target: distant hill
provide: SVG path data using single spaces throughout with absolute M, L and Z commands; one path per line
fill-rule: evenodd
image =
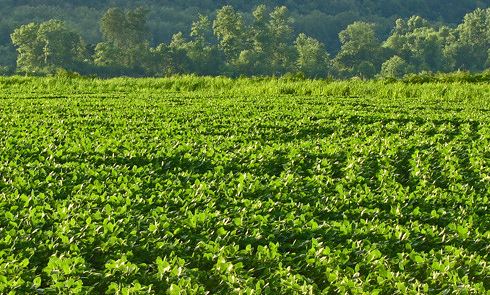
M 14 28 L 33 21 L 43 21 L 54 18 L 64 20 L 70 28 L 82 35 L 89 44 L 95 44 L 101 40 L 99 29 L 99 20 L 107 8 L 116 6 L 129 8 L 141 5 L 149 10 L 148 22 L 153 38 L 153 44 L 168 42 L 173 34 L 180 31 L 187 35 L 190 25 L 200 14 L 213 15 L 218 8 L 228 4 L 247 14 L 258 4 L 265 4 L 271 7 L 282 5 L 287 6 L 295 21 L 294 27 L 297 32 L 303 32 L 319 40 L 324 43 L 329 52 L 334 53 L 339 49 L 338 33 L 356 20 L 361 20 L 376 23 L 376 29 L 380 38 L 386 38 L 393 27 L 394 20 L 401 17 L 407 18 L 413 15 L 419 15 L 433 22 L 442 23 L 452 25 L 460 22 L 465 14 L 477 8 L 490 8 L 490 0 L 302 0 L 251 0 L 247 1 L 239 0 L 144 0 L 138 1 L 118 0 L 0 0 L 0 65 L 15 65 L 15 52 L 10 43 L 10 35 Z
M 99 35 L 97 22 L 106 8 L 116 6 L 126 7 L 143 6 L 150 10 L 150 24 L 156 42 L 168 40 L 172 34 L 178 31 L 186 31 L 192 21 L 199 13 L 206 14 L 211 14 L 219 7 L 229 4 L 240 10 L 248 12 L 260 3 L 270 6 L 285 5 L 290 9 L 292 15 L 295 16 L 297 29 L 323 41 L 331 50 L 337 47 L 337 34 L 348 24 L 356 20 L 368 20 L 378 23 L 380 34 L 387 34 L 392 25 L 393 20 L 399 17 L 409 17 L 413 15 L 419 15 L 429 20 L 451 24 L 460 22 L 465 14 L 477 8 L 486 8 L 490 6 L 490 0 L 337 0 L 251 0 L 247 1 L 229 0 L 214 1 L 208 0 L 143 0 L 139 1 L 117 0 L 71 0 L 67 1 L 57 0 L 0 0 L 0 12 L 3 16 L 0 20 L 0 43 L 9 42 L 9 35 L 12 28 L 21 24 L 32 21 L 39 21 L 51 18 L 59 18 L 64 20 L 91 42 L 98 42 Z

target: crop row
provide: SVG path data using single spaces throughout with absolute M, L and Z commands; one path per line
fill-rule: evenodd
M 446 92 L 473 94 L 459 103 L 446 96 L 433 97 L 433 90 L 444 86 L 435 84 L 405 86 L 418 92 L 416 97 L 384 97 L 378 94 L 404 88 L 400 85 L 365 85 L 367 96 L 333 94 L 346 83 L 305 82 L 332 90 L 332 95 L 308 94 L 260 94 L 241 81 L 218 94 L 210 87 L 182 90 L 155 87 L 170 80 L 129 80 L 127 88 L 119 80 L 99 81 L 84 93 L 83 88 L 70 88 L 88 81 L 70 81 L 48 95 L 40 87 L 46 80 L 17 77 L 24 82 L 4 80 L 0 108 L 0 293 L 114 293 L 225 294 L 396 293 L 484 293 L 490 289 L 490 141 L 488 94 L 484 85 L 447 84 Z M 362 82 L 353 82 L 356 93 L 361 93 Z M 193 78 L 195 83 L 215 83 L 211 80 Z M 117 91 L 108 89 L 112 82 Z

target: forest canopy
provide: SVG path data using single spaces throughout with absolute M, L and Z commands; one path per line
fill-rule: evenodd
M 133 1 L 76 1 L 34 0 L 16 1 L 0 0 L 0 7 L 3 17 L 0 21 L 0 74 L 18 72 L 36 74 L 50 73 L 59 69 L 103 76 L 154 76 L 193 73 L 201 75 L 281 75 L 287 73 L 300 73 L 309 77 L 347 77 L 351 76 L 372 77 L 376 75 L 397 76 L 420 71 L 443 72 L 459 70 L 482 71 L 489 67 L 490 19 L 489 2 L 468 0 L 460 1 L 419 0 L 397 1 L 328 0 L 324 1 L 200 1 L 194 0 L 172 1 L 152 0 L 138 1 L 136 7 Z

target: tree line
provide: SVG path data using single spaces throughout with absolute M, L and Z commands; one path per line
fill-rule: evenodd
M 16 28 L 11 35 L 11 40 L 17 51 L 17 72 L 31 74 L 49 74 L 61 69 L 88 75 L 109 76 L 127 75 L 132 76 L 158 76 L 178 74 L 244 76 L 259 75 L 281 75 L 293 73 L 315 78 L 332 77 L 342 78 L 355 77 L 371 78 L 378 75 L 389 77 L 400 77 L 410 73 L 429 72 L 447 72 L 461 70 L 476 72 L 490 68 L 490 9 L 478 9 L 466 14 L 460 24 L 452 26 L 431 22 L 419 16 L 397 19 L 387 38 L 379 38 L 375 23 L 356 21 L 350 24 L 338 34 L 339 48 L 335 55 L 329 53 L 327 44 L 304 33 L 297 33 L 293 25 L 295 20 L 285 6 L 268 7 L 264 5 L 258 5 L 247 15 L 228 4 L 217 10 L 214 16 L 200 15 L 186 31 L 175 33 L 169 42 L 153 43 L 153 35 L 148 25 L 148 10 L 141 8 L 132 9 L 110 8 L 105 12 L 100 21 L 101 42 L 92 45 L 60 20 L 29 23 Z

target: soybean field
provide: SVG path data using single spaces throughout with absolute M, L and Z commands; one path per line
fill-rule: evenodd
M 0 294 L 489 294 L 490 288 L 490 87 L 489 83 L 410 83 L 356 80 L 333 82 L 316 80 L 203 78 L 187 76 L 157 79 L 102 79 L 58 77 L 0 77 Z

